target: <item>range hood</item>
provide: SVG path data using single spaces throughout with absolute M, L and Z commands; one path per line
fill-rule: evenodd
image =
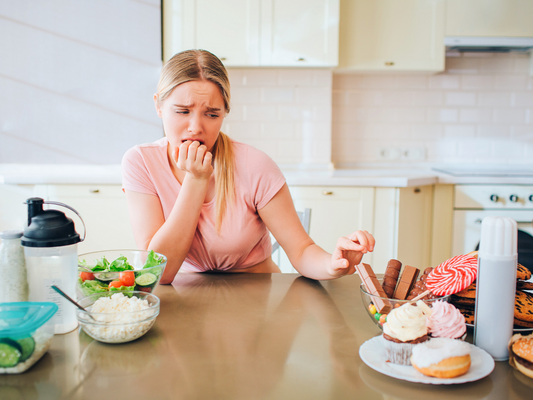
M 448 36 L 444 38 L 444 42 L 447 51 L 474 52 L 529 52 L 533 47 L 533 37 L 468 37 Z

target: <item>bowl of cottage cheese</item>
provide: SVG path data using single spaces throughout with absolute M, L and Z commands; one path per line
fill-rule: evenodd
M 130 292 L 110 292 L 98 293 L 82 298 L 78 303 L 87 310 L 77 310 L 77 318 L 82 328 L 89 336 L 98 341 L 106 343 L 124 343 L 138 339 L 148 332 L 155 322 L 160 310 L 160 301 L 158 297 L 150 293 L 138 291 Z

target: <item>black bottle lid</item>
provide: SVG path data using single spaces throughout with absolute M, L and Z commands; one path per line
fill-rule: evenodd
M 53 247 L 70 245 L 80 242 L 80 236 L 75 230 L 74 222 L 62 212 L 57 210 L 43 210 L 44 199 L 40 198 L 29 198 L 26 202 L 28 205 L 28 227 L 24 230 L 24 234 L 21 240 L 21 245 L 29 247 Z

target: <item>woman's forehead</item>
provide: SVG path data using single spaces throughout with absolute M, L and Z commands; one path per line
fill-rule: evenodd
M 209 106 L 214 107 L 220 105 L 224 106 L 224 100 L 217 85 L 209 81 L 201 80 L 203 81 L 191 81 L 180 84 L 174 89 L 169 97 L 174 104 L 177 100 L 181 104 L 188 104 L 192 105 L 198 103 L 208 103 Z

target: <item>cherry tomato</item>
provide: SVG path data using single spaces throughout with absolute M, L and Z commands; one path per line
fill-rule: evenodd
M 120 281 L 122 284 L 122 286 L 134 286 L 135 284 L 135 276 L 133 271 L 124 271 L 119 273 L 119 277 Z
M 110 282 L 108 287 L 110 288 L 113 287 L 118 288 L 124 285 L 122 283 L 120 280 L 116 280 L 111 282 Z
M 80 272 L 79 276 L 80 278 L 83 282 L 87 280 L 94 280 L 95 278 L 94 274 L 89 272 Z

